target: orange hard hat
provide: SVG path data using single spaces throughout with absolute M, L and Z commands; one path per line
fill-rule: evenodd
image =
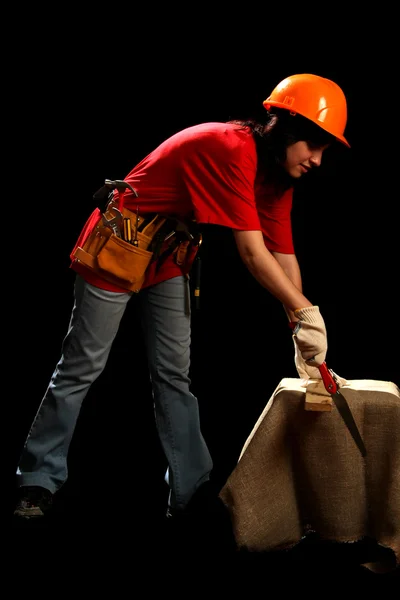
M 271 106 L 289 110 L 293 113 L 297 113 L 310 120 L 333 136 L 348 147 L 351 147 L 343 135 L 346 126 L 347 118 L 347 105 L 345 96 L 341 88 L 334 81 L 312 74 L 298 74 L 287 77 L 276 86 L 270 95 L 263 103 L 264 107 L 269 110 Z

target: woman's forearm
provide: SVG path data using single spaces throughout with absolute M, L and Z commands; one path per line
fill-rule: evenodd
M 272 252 L 273 255 L 280 265 L 293 284 L 296 286 L 299 291 L 303 293 L 302 284 L 302 280 L 300 268 L 296 255 L 292 254 L 287 254 Z M 290 322 L 291 321 L 296 321 L 298 317 L 295 317 L 294 312 L 287 307 L 288 306 L 282 305 L 285 311 Z
M 261 232 L 257 231 L 251 231 L 249 232 L 234 232 L 235 240 L 242 260 L 247 268 L 257 281 L 285 306 L 287 310 L 292 311 L 298 308 L 303 308 L 312 304 L 290 278 L 278 261 L 265 246 Z

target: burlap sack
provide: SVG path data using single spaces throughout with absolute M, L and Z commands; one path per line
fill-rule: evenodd
M 363 458 L 335 407 L 329 412 L 306 411 L 304 380 L 288 378 L 282 380 L 270 398 L 243 447 L 238 463 L 220 493 L 221 498 L 230 511 L 237 546 L 252 551 L 278 550 L 295 545 L 310 531 L 316 532 L 322 539 L 341 542 L 358 541 L 366 536 L 393 550 L 400 563 L 400 390 L 394 383 L 370 380 L 351 380 L 340 390 L 347 399 L 367 449 L 367 456 Z

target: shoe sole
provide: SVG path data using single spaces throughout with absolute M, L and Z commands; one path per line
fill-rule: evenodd
M 31 518 L 39 518 L 44 516 L 44 514 L 40 507 L 31 507 L 33 508 L 16 509 L 13 514 L 17 517 L 30 519 Z

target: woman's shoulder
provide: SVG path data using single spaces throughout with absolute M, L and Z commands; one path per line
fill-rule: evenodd
M 254 139 L 250 130 L 234 123 L 228 122 L 207 122 L 189 127 L 176 134 L 176 141 L 179 145 L 183 145 L 187 148 L 195 148 L 202 152 L 209 149 L 214 150 L 218 148 L 222 150 L 224 148 L 229 151 L 241 151 L 248 146 L 253 150 L 255 147 Z

